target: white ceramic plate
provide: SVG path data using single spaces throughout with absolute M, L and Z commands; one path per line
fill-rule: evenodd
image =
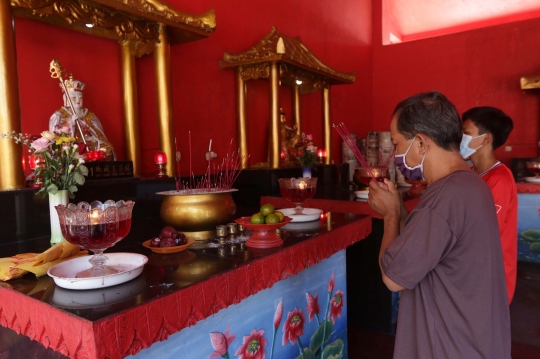
M 143 275 L 117 286 L 82 291 L 65 289 L 58 286 L 55 287 L 49 302 L 53 305 L 64 308 L 76 309 L 91 308 L 110 305 L 134 297 L 143 292 L 146 287 L 146 282 Z
M 320 221 L 308 221 L 310 222 L 289 223 L 283 227 L 282 228 L 282 229 L 292 231 L 298 231 L 315 230 L 321 228 L 321 224 Z
M 368 199 L 369 194 L 369 190 L 362 190 L 360 191 L 356 191 L 354 192 L 357 198 L 364 199 Z
M 535 183 L 540 184 L 540 178 L 532 177 L 525 177 L 524 180 L 529 183 Z
M 405 182 L 397 182 L 397 186 L 400 187 L 408 188 L 412 187 L 412 184 Z
M 316 220 L 320 218 L 320 214 L 322 213 L 322 210 L 313 208 L 304 208 L 303 210 L 303 214 L 301 215 L 295 215 L 294 212 L 294 208 L 287 208 L 285 209 L 280 209 L 279 211 L 283 213 L 284 215 L 292 218 L 292 222 L 307 222 Z
M 56 284 L 62 288 L 80 290 L 103 288 L 123 283 L 135 278 L 141 273 L 148 260 L 146 256 L 134 253 L 104 253 L 109 258 L 105 265 L 113 267 L 120 272 L 110 275 L 97 277 L 83 278 L 76 278 L 76 274 L 91 267 L 89 260 L 93 256 L 86 256 L 66 261 L 58 264 L 50 268 L 47 273 L 53 278 Z

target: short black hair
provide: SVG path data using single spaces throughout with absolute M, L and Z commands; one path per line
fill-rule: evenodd
M 474 107 L 463 113 L 462 117 L 463 123 L 467 120 L 471 120 L 479 130 L 479 134 L 491 133 L 493 139 L 492 146 L 494 151 L 505 143 L 509 135 L 513 129 L 513 120 L 501 110 L 497 108 L 486 106 L 482 107 Z
M 400 102 L 396 107 L 393 113 L 393 117 L 397 115 L 397 127 L 400 133 L 404 135 L 406 139 L 411 139 L 419 133 L 424 134 L 431 138 L 438 146 L 446 150 L 458 150 L 463 134 L 463 127 L 459 113 L 451 101 L 438 91 L 431 91 L 414 95 Z

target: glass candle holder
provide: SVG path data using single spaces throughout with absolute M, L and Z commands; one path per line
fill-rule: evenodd
M 76 274 L 77 278 L 99 277 L 114 274 L 120 271 L 113 267 L 106 266 L 105 264 L 108 258 L 102 253 L 108 248 L 113 246 L 130 232 L 132 217 L 132 210 L 135 202 L 131 201 L 117 201 L 109 200 L 103 203 L 99 201 L 95 201 L 90 204 L 86 202 L 79 202 L 76 206 L 73 202 L 66 206 L 60 205 L 55 207 L 58 214 L 62 234 L 67 241 L 75 245 L 91 250 L 94 254 L 90 260 L 92 268 L 80 272 Z

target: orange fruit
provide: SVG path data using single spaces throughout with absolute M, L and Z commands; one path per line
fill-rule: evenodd
M 252 214 L 250 221 L 253 224 L 264 224 L 265 222 L 265 215 L 264 217 L 261 213 L 257 213 L 253 215 Z
M 279 211 L 276 211 L 273 213 L 279 217 L 279 221 L 280 223 L 284 221 L 284 217 L 285 217 L 283 213 Z
M 263 204 L 265 205 L 261 206 L 260 211 L 261 214 L 266 217 L 267 216 L 270 214 L 274 213 L 275 210 L 273 205 L 271 204 Z
M 268 215 L 267 215 L 265 219 L 265 223 L 268 224 L 275 224 L 280 223 L 279 217 L 276 214 L 272 213 Z

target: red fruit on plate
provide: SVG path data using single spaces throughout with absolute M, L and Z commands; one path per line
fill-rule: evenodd
M 187 237 L 182 233 L 178 233 L 178 237 L 175 239 L 176 243 L 176 245 L 183 245 L 187 244 Z
M 176 234 L 176 230 L 172 227 L 171 226 L 167 226 L 162 229 L 160 234 L 159 237 L 163 239 L 166 238 L 173 238 L 172 235 L 175 234 Z
M 160 242 L 160 247 L 164 248 L 165 247 L 172 247 L 176 246 L 175 240 L 169 237 L 167 238 L 163 238 Z
M 153 239 L 150 242 L 150 247 L 160 247 L 160 243 L 161 239 L 157 237 Z

